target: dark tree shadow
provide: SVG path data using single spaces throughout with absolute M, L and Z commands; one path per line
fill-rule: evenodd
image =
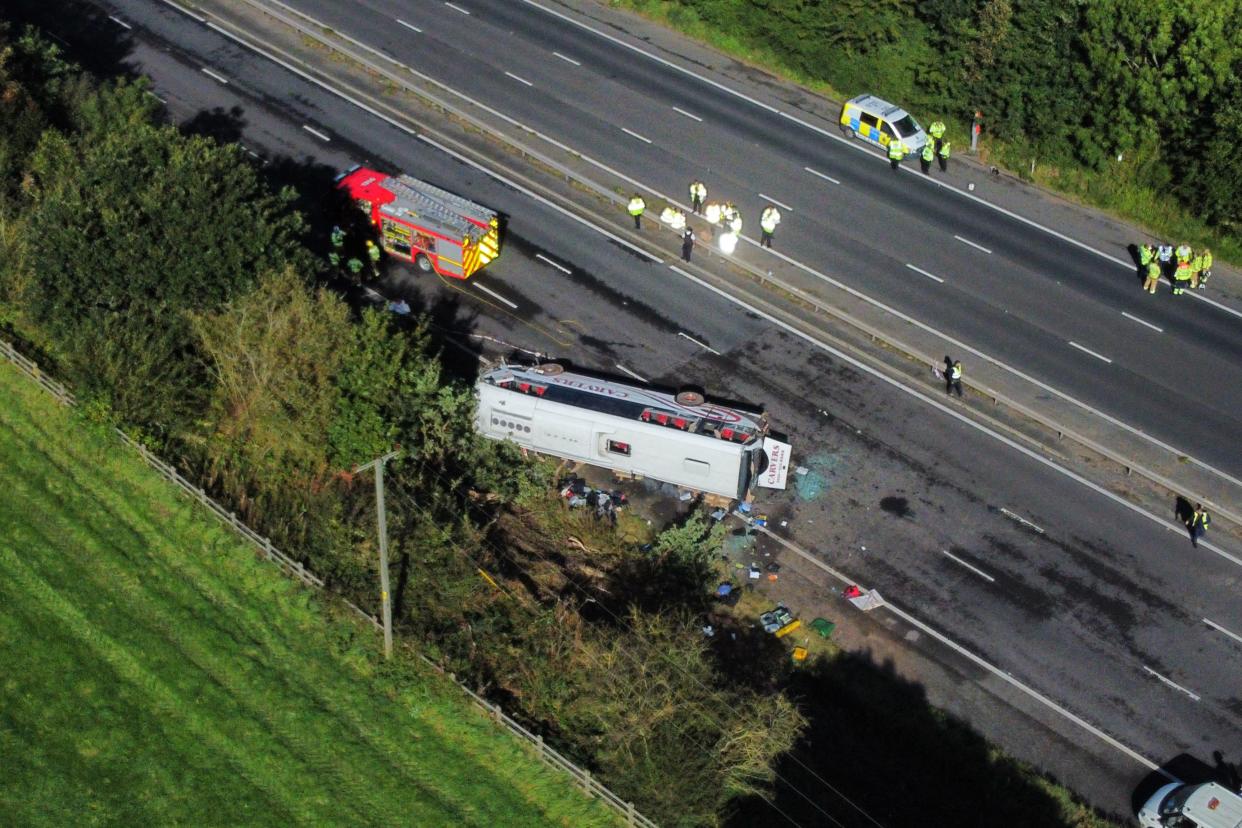
M 223 145 L 231 144 L 240 140 L 246 125 L 241 106 L 235 105 L 227 110 L 222 107 L 217 107 L 211 110 L 203 110 L 180 125 L 181 132 L 190 135 L 197 135 L 210 138 Z
M 0 12 L 0 17 L 13 23 L 12 33 L 19 33 L 23 25 L 29 24 L 41 29 L 49 39 L 66 50 L 69 58 L 99 78 L 125 77 L 134 78 L 140 76 L 127 62 L 132 50 L 132 40 L 127 30 L 112 21 L 107 10 L 83 0 L 67 0 L 52 3 L 33 0 L 7 0 Z
M 786 686 L 810 722 L 807 731 L 793 752 L 780 759 L 775 805 L 794 822 L 803 825 L 839 824 L 850 828 L 875 825 L 862 811 L 885 826 L 927 825 L 990 828 L 1046 828 L 1063 824 L 1059 804 L 1027 776 L 1016 762 L 993 754 L 993 746 L 965 723 L 930 706 L 922 686 L 898 676 L 891 662 L 877 664 L 868 653 L 844 653 L 831 660 L 819 659 L 791 672 Z M 774 823 L 773 808 L 760 799 L 741 800 L 725 824 L 738 827 Z M 842 794 L 834 794 L 825 781 Z

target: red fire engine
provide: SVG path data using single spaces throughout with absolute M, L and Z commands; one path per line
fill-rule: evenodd
M 362 167 L 354 167 L 338 178 L 338 184 L 359 206 L 378 230 L 382 247 L 394 257 L 413 262 L 423 271 L 434 271 L 446 277 L 465 279 L 499 255 L 498 217 L 496 213 L 466 199 L 406 175 L 390 176 Z

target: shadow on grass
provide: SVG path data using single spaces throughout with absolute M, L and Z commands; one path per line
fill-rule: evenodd
M 950 717 L 929 705 L 922 686 L 899 677 L 890 663 L 876 664 L 869 653 L 842 653 L 835 658 L 823 658 L 791 674 L 787 687 L 809 720 L 806 734 L 793 753 L 782 758 L 777 769 L 783 781 L 778 784 L 773 804 L 799 825 L 886 826 L 928 825 L 1030 828 L 1091 824 L 1065 820 L 1060 802 L 1037 784 L 1030 772 L 1014 761 L 996 754 L 991 744 L 962 721 Z M 735 828 L 774 823 L 779 816 L 762 799 L 742 799 L 726 824 Z

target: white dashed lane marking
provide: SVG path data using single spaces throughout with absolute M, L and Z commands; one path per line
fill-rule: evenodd
M 1163 329 L 1149 322 L 1123 311 L 1121 315 L 1131 320 L 1154 330 L 1160 333 L 1163 333 Z
M 1073 341 L 1068 341 L 1069 345 L 1106 363 L 1111 364 L 1112 360 L 1109 358 L 1083 346 Z
M 906 267 L 939 283 L 944 283 L 944 279 L 935 275 L 912 264 L 907 263 Z
M 955 235 L 954 238 L 959 241 L 967 245 L 977 249 L 987 254 L 992 254 L 991 250 L 977 243 L 963 237 L 959 235 Z

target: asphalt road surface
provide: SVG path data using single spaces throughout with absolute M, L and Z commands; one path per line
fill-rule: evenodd
M 771 411 L 817 485 L 766 497 L 765 508 L 787 536 L 996 666 L 991 674 L 926 639 L 907 643 L 931 665 L 919 678 L 936 704 L 967 716 L 989 739 L 1058 776 L 1105 809 L 1127 814 L 1132 790 L 1150 766 L 1184 751 L 1206 759 L 1217 748 L 1236 755 L 1242 714 L 1236 674 L 1242 652 L 1239 567 L 991 438 L 975 428 L 709 292 L 673 279 L 667 270 L 518 191 L 450 158 L 248 51 L 157 0 L 122 0 L 97 22 L 94 44 L 115 39 L 130 68 L 150 75 L 172 118 L 232 140 L 314 182 L 361 160 L 433 181 L 510 216 L 503 256 L 468 283 L 434 280 L 395 268 L 375 290 L 433 310 L 445 330 L 494 354 L 548 353 L 597 370 L 676 385 L 692 381 L 723 397 L 753 402 Z M 478 13 L 445 13 L 440 3 L 305 5 L 359 36 L 505 107 L 675 194 L 696 174 L 735 197 L 752 223 L 762 203 L 758 191 L 790 205 L 777 244 L 936 321 L 1112 410 L 1164 423 L 1171 405 L 1180 423 L 1192 421 L 1204 457 L 1238 470 L 1222 438 L 1237 434 L 1236 320 L 1211 306 L 1144 298 L 1124 270 L 1061 248 L 1057 242 L 778 121 L 767 114 L 584 37 L 524 3 L 458 3 Z M 1061 706 L 1036 718 L 1023 708 L 1030 701 L 996 674 L 1008 674 Z M 1210 367 L 1219 396 L 1201 400 L 1180 380 Z M 1165 333 L 1125 327 L 1113 316 L 1131 304 Z M 945 277 L 942 291 L 902 274 L 908 260 Z M 421 38 L 392 24 L 396 16 L 435 16 Z M 1112 365 L 1080 357 L 1067 338 L 1116 356 Z M 798 173 L 809 165 L 843 182 L 838 191 Z M 1066 716 L 1075 715 L 1135 753 L 1121 751 Z M 534 84 L 499 85 L 506 70 Z M 619 131 L 623 122 L 653 141 L 650 145 Z M 988 254 L 953 240 L 956 233 L 990 249 Z M 671 111 L 674 104 L 704 121 Z

